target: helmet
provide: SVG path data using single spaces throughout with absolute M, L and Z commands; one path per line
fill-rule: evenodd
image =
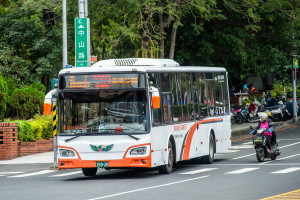
M 258 115 L 262 122 L 263 121 L 264 121 L 268 119 L 268 115 L 267 114 L 263 112 L 259 112 Z

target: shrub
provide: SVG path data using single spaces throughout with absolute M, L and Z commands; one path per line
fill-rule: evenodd
M 52 118 L 51 116 L 37 115 L 35 115 L 34 118 L 33 118 L 27 121 L 31 124 L 32 128 L 32 130 L 36 140 L 51 138 L 53 133 Z
M 16 123 L 18 124 L 18 140 L 22 142 L 23 141 L 32 141 L 46 139 L 51 138 L 53 137 L 52 118 L 51 116 L 35 115 L 32 119 L 25 121 L 26 120 L 21 120 L 11 121 L 8 119 L 5 120 L 5 122 Z
M 27 119 L 32 117 L 37 113 L 41 114 L 43 109 L 43 105 L 45 94 L 46 93 L 41 92 L 40 89 L 39 89 L 34 86 L 23 89 L 15 89 L 12 94 L 10 99 L 10 103 L 11 107 L 17 111 L 17 115 L 21 118 L 23 119 Z

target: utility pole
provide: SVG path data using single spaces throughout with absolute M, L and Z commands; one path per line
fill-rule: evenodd
M 67 8 L 67 0 L 63 0 L 63 68 L 66 68 L 67 63 L 68 65 L 67 50 L 67 16 L 66 12 Z
M 50 168 L 56 169 L 58 168 L 57 155 L 57 138 L 56 113 L 56 104 L 57 92 L 57 88 L 55 94 L 52 95 L 52 103 L 50 103 L 54 106 L 52 106 L 53 122 L 53 138 L 54 156 L 54 162 L 52 167 Z M 67 16 L 66 12 L 67 8 L 67 0 L 63 0 L 62 10 L 63 20 L 62 18 L 63 28 L 63 64 L 62 68 L 66 68 L 68 62 L 67 53 Z

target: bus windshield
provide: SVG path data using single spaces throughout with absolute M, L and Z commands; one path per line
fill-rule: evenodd
M 147 106 L 146 89 L 137 89 L 135 90 L 124 89 L 120 90 L 96 90 L 72 91 L 60 92 L 58 104 L 60 111 L 59 119 L 60 127 L 59 134 L 69 134 L 84 135 L 99 134 L 103 135 L 108 134 L 141 134 L 149 132 L 149 120 Z

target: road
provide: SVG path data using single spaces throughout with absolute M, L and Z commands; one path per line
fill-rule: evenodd
M 281 154 L 274 162 L 268 159 L 261 163 L 256 160 L 255 152 L 250 138 L 232 142 L 232 147 L 228 152 L 216 155 L 214 163 L 210 165 L 198 164 L 191 162 L 181 162 L 171 174 L 165 175 L 158 174 L 157 170 L 98 170 L 96 177 L 84 177 L 79 169 L 66 170 L 49 170 L 49 164 L 0 165 L 0 199 L 16 199 L 31 200 L 36 199 L 55 200 L 59 199 L 70 200 L 96 200 L 100 199 L 119 200 L 135 200 L 139 199 L 148 200 L 195 200 L 201 199 L 218 200 L 222 199 L 239 200 L 248 200 L 261 199 L 293 191 L 300 189 L 300 124 L 297 125 L 291 126 L 277 132 L 277 138 L 280 148 Z M 300 192 L 293 194 L 294 199 L 300 199 Z

